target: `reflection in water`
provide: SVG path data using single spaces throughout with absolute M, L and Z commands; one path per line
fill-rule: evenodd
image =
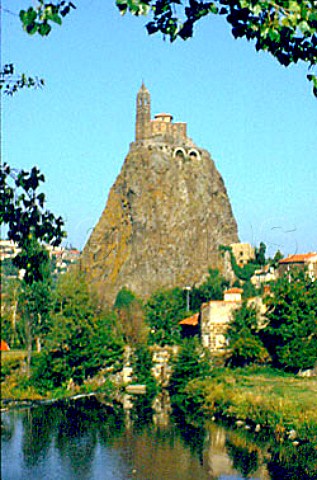
M 317 476 L 309 476 L 309 469 L 313 472 L 313 459 L 308 469 L 295 458 L 293 452 L 277 450 L 269 454 L 267 446 L 260 447 L 239 433 L 227 430 L 213 424 L 206 427 L 195 427 L 180 423 L 177 427 L 168 417 L 169 401 L 164 397 L 159 398 L 156 403 L 157 408 L 152 421 L 153 411 L 146 397 L 138 397 L 134 402 L 134 408 L 128 415 L 121 409 L 116 412 L 95 399 L 81 400 L 21 411 L 13 411 L 3 414 L 2 425 L 1 476 L 2 480 L 77 480 L 199 480 L 240 480 L 245 478 L 256 480 L 275 480 L 280 479 L 315 480 Z M 315 459 L 314 454 L 307 445 L 304 454 L 309 458 Z
M 285 479 L 286 480 L 317 480 L 317 451 L 316 446 L 308 443 L 305 443 L 297 447 L 290 445 L 282 446 L 280 449 L 273 445 L 270 449 L 271 456 L 268 464 L 268 468 L 270 475 L 270 479 L 275 480 Z
M 259 456 L 257 447 L 251 446 L 238 444 L 228 440 L 226 442 L 226 447 L 229 458 L 232 460 L 233 467 L 243 474 L 243 478 L 248 478 L 251 474 L 255 474 L 259 467 Z

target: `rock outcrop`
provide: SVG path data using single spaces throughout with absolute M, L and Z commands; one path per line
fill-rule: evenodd
M 223 180 L 208 152 L 198 147 L 188 138 L 182 134 L 184 138 L 173 136 L 158 132 L 150 138 L 133 142 L 119 175 L 110 191 L 106 206 L 84 249 L 81 260 L 81 267 L 86 273 L 90 282 L 96 286 L 103 301 L 112 304 L 123 285 L 142 297 L 146 297 L 159 288 L 182 287 L 200 283 L 208 272 L 208 268 L 215 267 L 222 269 L 222 262 L 217 246 L 238 241 L 237 226 Z M 163 127 L 164 116 L 160 113 Z

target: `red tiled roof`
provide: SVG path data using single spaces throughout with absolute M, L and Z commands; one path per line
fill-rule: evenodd
M 317 257 L 317 253 L 308 253 L 306 254 L 298 254 L 290 255 L 287 257 L 279 261 L 279 264 L 296 263 L 304 263 L 313 257 Z
M 193 326 L 197 326 L 199 322 L 198 321 L 199 317 L 199 313 L 197 313 L 189 317 L 184 319 L 179 322 L 180 325 L 186 325 Z
M 227 290 L 224 292 L 225 294 L 230 293 L 228 294 L 233 293 L 235 294 L 238 293 L 242 294 L 243 293 L 243 289 L 235 287 L 234 287 L 232 288 L 231 288 Z
M 0 351 L 9 351 L 10 349 L 8 343 L 3 340 L 1 340 L 0 349 Z

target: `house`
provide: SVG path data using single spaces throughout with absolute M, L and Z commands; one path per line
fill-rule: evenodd
M 2 261 L 6 259 L 11 259 L 15 257 L 21 250 L 16 243 L 11 240 L 0 240 L 0 260 Z
M 195 314 L 191 316 L 180 321 L 179 324 L 182 328 L 182 333 L 184 337 L 191 337 L 195 335 L 199 334 L 199 321 L 200 313 L 195 313 Z
M 9 351 L 10 349 L 10 348 L 6 341 L 5 341 L 1 339 L 0 347 L 0 351 Z
M 233 313 L 242 306 L 242 294 L 243 290 L 239 288 L 232 288 L 224 292 L 224 299 L 221 301 L 212 301 L 202 304 L 200 312 L 200 329 L 201 339 L 203 346 L 209 349 L 212 354 L 222 355 L 226 352 L 228 344 L 226 337 L 228 326 L 232 319 Z M 263 319 L 266 309 L 261 297 L 252 297 L 247 300 L 247 305 L 254 305 L 260 313 L 260 320 Z
M 265 265 L 261 268 L 256 270 L 251 278 L 252 283 L 256 288 L 260 288 L 262 284 L 265 284 L 269 282 L 277 280 L 276 279 L 276 272 L 273 266 L 269 265 Z
M 303 270 L 303 269 L 307 269 L 308 273 L 312 280 L 316 280 L 317 276 L 317 252 L 309 252 L 311 253 L 289 255 L 289 256 L 279 261 L 278 270 L 278 275 L 280 276 L 289 271 L 296 268 Z
M 250 260 L 254 260 L 255 256 L 255 251 L 253 247 L 248 243 L 231 243 L 230 246 L 237 263 L 240 267 L 242 267 L 247 264 Z

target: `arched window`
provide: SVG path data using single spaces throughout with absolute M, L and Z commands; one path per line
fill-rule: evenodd
M 191 149 L 189 152 L 189 154 L 190 158 L 195 159 L 201 160 L 200 159 L 200 155 L 198 151 L 194 149 Z
M 174 158 L 178 157 L 184 159 L 186 157 L 186 153 L 184 149 L 180 147 L 177 147 L 174 151 Z

